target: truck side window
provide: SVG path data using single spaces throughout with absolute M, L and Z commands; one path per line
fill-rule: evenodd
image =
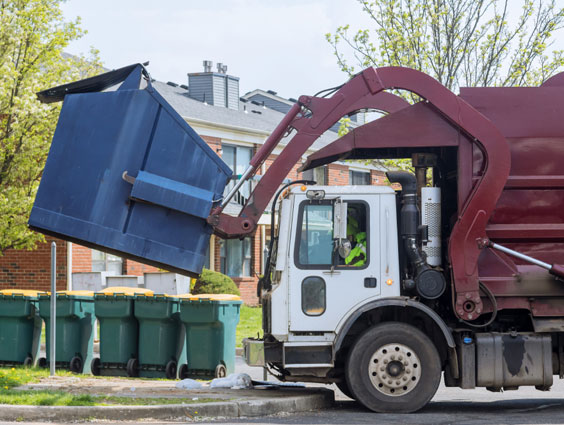
M 304 205 L 301 217 L 301 227 L 299 230 L 298 260 L 301 265 L 329 266 L 332 264 L 333 248 L 333 207 L 331 203 L 323 204 L 308 204 Z
M 366 205 L 362 203 L 349 202 L 347 212 L 347 237 L 351 244 L 351 253 L 345 258 L 340 260 L 340 265 L 344 265 L 346 267 L 362 267 L 366 265 L 368 260 L 367 219 Z

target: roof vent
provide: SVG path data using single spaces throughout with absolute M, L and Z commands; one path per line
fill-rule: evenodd
M 168 84 L 167 85 L 174 87 L 178 87 L 178 84 L 170 81 L 166 83 Z
M 267 93 L 274 95 L 278 95 L 276 94 L 278 93 L 272 90 L 267 90 Z
M 217 63 L 217 69 L 218 73 L 222 74 L 226 74 L 228 69 L 227 65 L 225 65 L 221 63 Z
M 213 62 L 209 60 L 204 60 L 203 63 L 204 68 L 204 72 L 208 72 L 207 73 L 211 72 L 213 64 Z
M 183 84 L 181 84 L 180 87 L 186 90 L 190 89 L 189 88 L 187 85 Z

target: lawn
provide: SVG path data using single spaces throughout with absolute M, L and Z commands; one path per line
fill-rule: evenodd
M 60 406 L 85 406 L 108 405 L 153 405 L 202 403 L 218 401 L 214 399 L 202 398 L 195 400 L 191 398 L 154 398 L 106 396 L 72 394 L 64 391 L 40 390 L 15 390 L 14 387 L 30 383 L 37 382 L 42 378 L 49 376 L 49 370 L 44 368 L 32 368 L 17 367 L 13 368 L 0 368 L 0 404 L 19 405 Z M 61 376 L 80 376 L 67 371 L 57 370 L 56 375 Z
M 240 311 L 240 320 L 236 330 L 236 347 L 242 347 L 242 339 L 249 337 L 257 337 L 257 333 L 261 336 L 263 335 L 262 324 L 262 307 L 250 307 L 243 304 Z

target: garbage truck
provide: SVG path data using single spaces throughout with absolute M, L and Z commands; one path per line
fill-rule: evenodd
M 136 64 L 94 78 L 40 92 L 42 101 L 64 101 L 50 152 L 28 225 L 39 231 L 193 276 L 201 272 L 205 250 L 212 232 L 222 238 L 242 238 L 252 234 L 266 208 L 271 208 L 271 238 L 265 273 L 258 284 L 263 311 L 263 337 L 243 340 L 247 364 L 263 367 L 280 380 L 336 384 L 347 395 L 375 412 L 414 412 L 430 402 L 442 379 L 445 386 L 506 392 L 526 385 L 549 391 L 555 375 L 564 375 L 564 72 L 535 87 L 462 87 L 458 96 L 424 73 L 401 67 L 367 68 L 342 85 L 313 96 L 301 96 L 251 160 L 247 170 L 225 191 L 233 173 L 154 89 L 144 65 Z M 388 171 L 389 186 L 320 186 L 306 179 L 283 184 L 286 176 L 319 136 L 344 116 L 367 110 L 381 111 L 383 116 L 356 128 L 306 158 L 302 171 L 343 160 L 411 159 L 412 171 Z M 284 137 L 285 146 L 261 178 L 237 217 L 223 211 L 244 183 L 254 176 Z M 407 102 L 398 90 L 412 93 L 417 101 Z

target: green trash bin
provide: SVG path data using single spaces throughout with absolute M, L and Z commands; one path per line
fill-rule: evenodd
M 153 295 L 153 291 L 147 289 L 128 287 L 110 287 L 94 294 L 95 313 L 100 325 L 100 357 L 96 357 L 92 360 L 91 367 L 92 374 L 106 376 L 127 376 L 134 377 L 138 375 L 139 364 L 138 359 L 138 321 L 134 315 L 134 301 L 137 295 Z
M 56 332 L 55 363 L 57 368 L 68 369 L 75 373 L 91 373 L 90 369 L 93 355 L 93 348 L 94 328 L 96 319 L 94 312 L 94 299 L 92 291 L 58 291 L 56 295 Z M 39 366 L 48 366 L 50 361 L 50 307 L 51 295 L 47 293 L 41 293 L 39 299 L 40 316 L 45 320 L 46 336 L 46 349 L 47 357 L 40 359 Z
M 222 377 L 234 372 L 235 362 L 236 327 L 239 321 L 241 301 L 240 297 L 231 295 L 204 294 L 180 299 L 180 317 L 186 328 L 187 354 L 187 362 L 179 367 L 179 379 L 189 378 L 201 378 Z
M 39 316 L 38 303 L 38 292 L 30 290 L 13 290 L 9 289 L 0 291 L 0 365 L 9 366 L 21 365 L 30 366 L 34 365 L 38 359 L 40 346 L 40 339 L 42 327 L 42 322 Z
M 162 294 L 150 296 L 137 295 L 134 304 L 134 314 L 139 322 L 139 344 L 138 348 L 139 368 L 139 377 L 165 377 L 169 379 L 177 379 L 178 364 L 186 363 L 185 329 L 179 319 L 179 298 Z

